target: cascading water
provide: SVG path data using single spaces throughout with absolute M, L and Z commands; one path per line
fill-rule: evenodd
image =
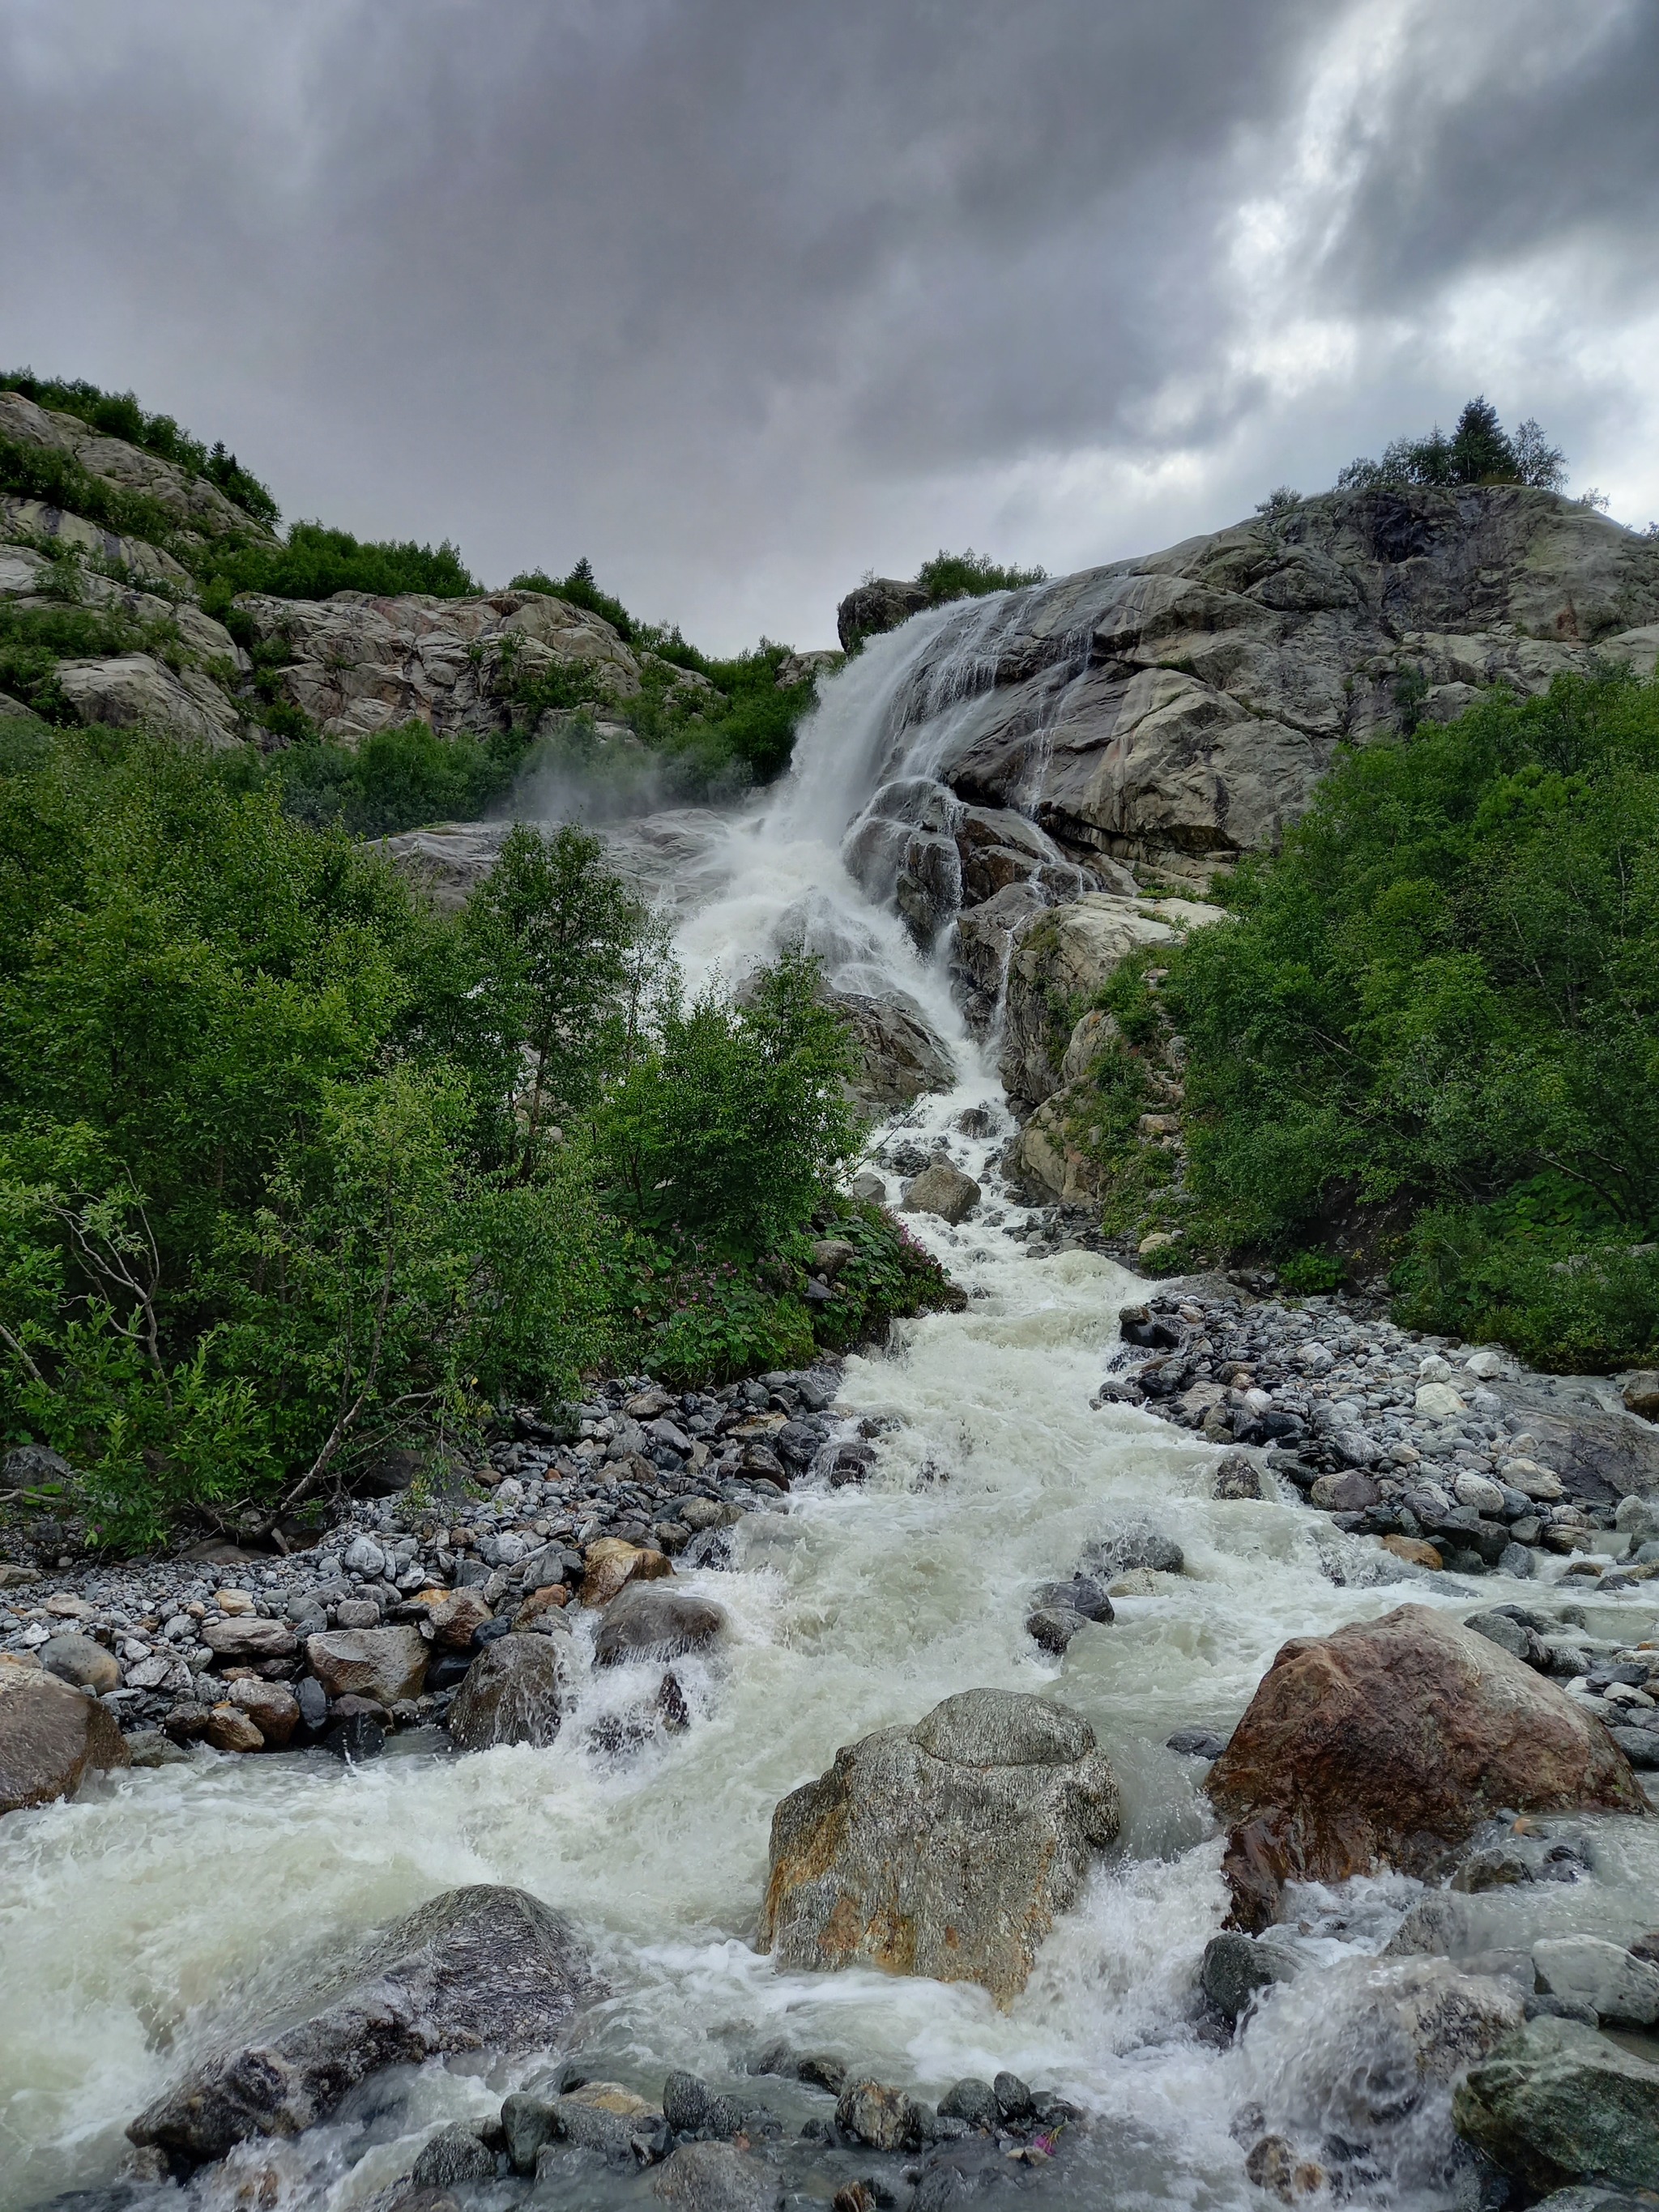
M 1363 2113 L 1376 2177 L 1354 2199 L 1426 2208 L 1454 2203 L 1445 2092 L 1401 2094 L 1371 2010 L 1370 1963 L 1416 1890 L 1397 1880 L 1295 1898 L 1302 1974 L 1231 2049 L 1206 2033 L 1191 1993 L 1196 1962 L 1223 1914 L 1219 1842 L 1197 1784 L 1203 1768 L 1164 1747 L 1177 1726 L 1231 1727 L 1281 1642 L 1424 1597 L 1425 1585 L 1340 1586 L 1303 1511 L 1210 1499 L 1212 1449 L 1129 1407 L 1090 1404 L 1135 1279 L 1093 1254 L 1027 1258 L 989 1164 L 1006 1127 L 998 1097 L 942 986 L 893 917 L 863 902 L 839 860 L 842 832 L 889 763 L 896 700 L 945 618 L 927 616 L 831 684 L 798 773 L 763 816 L 699 840 L 701 882 L 680 885 L 687 969 L 735 968 L 801 928 L 844 983 L 910 991 L 953 1039 L 962 1080 L 904 1117 L 917 1142 L 943 1139 L 988 1188 L 982 1214 L 957 1231 L 920 1218 L 918 1230 L 971 1293 L 966 1310 L 903 1325 L 887 1354 L 848 1361 L 840 1410 L 881 1420 L 878 1470 L 866 1488 L 797 1487 L 785 1510 L 738 1524 L 730 1569 L 684 1577 L 726 1608 L 732 1633 L 718 1658 L 677 1662 L 691 1725 L 629 1756 L 603 1752 L 592 1722 L 654 1685 L 647 1668 L 590 1674 L 556 1744 L 458 1757 L 426 1747 L 346 1771 L 321 1754 L 198 1761 L 106 1780 L 75 1802 L 8 1816 L 0 1839 L 0 2205 L 25 2206 L 112 2172 L 125 2123 L 231 2025 L 267 2019 L 290 1962 L 344 1945 L 444 1887 L 482 1881 L 520 1884 L 568 1912 L 588 1936 L 612 1991 L 586 2028 L 582 2064 L 656 2096 L 670 2067 L 738 2087 L 748 2058 L 781 2033 L 933 2098 L 960 2075 L 1010 2069 L 1072 2099 L 1086 2116 L 1046 2201 L 1066 2208 L 1248 2203 L 1237 2121 L 1352 2136 Z M 1125 1832 L 1006 2013 L 975 1987 L 866 1972 L 783 1974 L 752 1948 L 773 1805 L 853 1740 L 975 1684 L 1052 1694 L 1092 1722 L 1121 1780 Z M 538 2066 L 479 2062 L 384 2080 L 299 2140 L 253 2144 L 192 2189 L 192 2204 L 348 2211 L 403 2172 L 434 2123 L 490 2112 Z M 1188 1572 L 1049 1659 L 1024 1631 L 1033 1586 L 1072 1573 L 1090 1542 L 1121 1520 L 1150 1520 L 1183 1547 Z M 645 2182 L 592 2162 L 556 2202 L 596 2208 L 646 2203 Z M 794 2128 L 824 2104 L 792 2082 L 740 2081 Z M 1654 1856 L 1622 1839 L 1627 1884 L 1655 1883 Z M 955 1126 L 966 1106 L 988 1107 L 996 1133 L 969 1140 Z M 807 2180 L 820 2203 L 853 2171 Z

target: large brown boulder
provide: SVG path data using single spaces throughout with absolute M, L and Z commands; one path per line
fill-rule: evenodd
M 1224 1866 L 1232 1893 L 1234 1924 L 1258 1929 L 1275 1917 L 1280 1884 L 1288 1880 L 1335 1881 L 1385 1866 L 1420 1876 L 1498 1810 L 1649 1812 L 1648 1802 L 1626 1759 L 1601 1723 L 1580 1711 L 1559 1688 L 1474 1631 L 1422 1606 L 1405 1606 L 1374 1622 L 1350 1625 L 1328 1638 L 1294 1638 L 1281 1649 L 1206 1784 L 1218 1810 L 1231 1825 Z
M 399 1701 L 420 1695 L 431 1650 L 414 1625 L 400 1625 L 379 1628 L 337 1630 L 311 1636 L 305 1642 L 309 1668 L 332 1698 L 349 1694 L 373 1698 L 388 1707 Z
M 839 1751 L 830 1771 L 793 1793 L 775 1809 L 761 1943 L 785 1969 L 836 1969 L 857 1963 L 947 1980 L 977 1980 L 1005 2005 L 1024 1988 L 1040 1943 L 1079 1893 L 1093 1851 L 1114 1840 L 1121 1820 L 1116 1782 L 1087 1722 L 1066 1708 L 1031 1696 L 980 1688 L 948 1698 L 915 1726 L 885 1729 Z
M 592 1984 L 586 1952 L 563 1918 L 521 1889 L 477 1886 L 442 1893 L 404 1917 L 312 1985 L 287 2011 L 304 2014 L 298 2023 L 210 2054 L 131 2124 L 127 2134 L 138 2145 L 155 2144 L 187 2162 L 216 2159 L 249 2137 L 294 2136 L 319 2122 L 356 2082 L 387 2064 L 418 2065 L 435 2056 L 461 2051 L 541 2050 L 556 2043 Z
M 127 1744 L 110 1711 L 79 1690 L 36 1668 L 0 1666 L 0 1814 L 45 1803 L 74 1794 L 89 1769 L 125 1766 L 131 1763 Z

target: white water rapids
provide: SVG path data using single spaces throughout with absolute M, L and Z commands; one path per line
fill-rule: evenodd
M 1254 2198 L 1231 2123 L 1248 2104 L 1314 2142 L 1346 2117 L 1364 2063 L 1364 1982 L 1416 1886 L 1384 1881 L 1298 1899 L 1311 1968 L 1229 2050 L 1200 2033 L 1191 1983 L 1223 1911 L 1219 1841 L 1199 1787 L 1205 1766 L 1163 1747 L 1177 1726 L 1231 1727 L 1280 1644 L 1420 1598 L 1472 1608 L 1468 1589 L 1336 1583 L 1321 1562 L 1328 1526 L 1300 1508 L 1211 1500 L 1215 1450 L 1133 1408 L 1090 1408 L 1136 1279 L 1085 1251 L 1028 1259 L 1009 1233 L 1025 1220 L 988 1175 L 983 1219 L 915 1224 L 971 1294 L 967 1310 L 903 1325 L 886 1353 L 849 1360 L 839 1412 L 890 1421 L 866 1488 L 796 1487 L 785 1510 L 740 1524 L 732 1570 L 684 1577 L 729 1613 L 730 1644 L 707 1667 L 683 1664 L 693 1725 L 628 1759 L 596 1753 L 580 1718 L 641 1690 L 641 1669 L 592 1678 L 557 1743 L 456 1758 L 432 1742 L 349 1771 L 322 1754 L 221 1758 L 110 1778 L 80 1798 L 0 1823 L 0 2208 L 27 2206 L 112 2174 L 125 2122 L 229 2025 L 252 2022 L 288 1961 L 341 1948 L 445 1887 L 483 1881 L 521 1885 L 568 1913 L 591 1941 L 613 1992 L 584 2032 L 582 2065 L 659 2096 L 665 2070 L 680 2066 L 775 2106 L 793 2130 L 826 2100 L 792 2083 L 743 2078 L 746 2059 L 781 2034 L 934 2099 L 959 2076 L 1008 2068 L 1085 2109 L 1077 2150 L 1036 2201 L 1066 2207 L 1243 2204 Z M 1124 1836 L 1047 1944 L 1027 1990 L 1005 2014 L 977 1988 L 863 1972 L 782 1974 L 752 1948 L 773 1805 L 852 1741 L 977 1684 L 1057 1697 L 1091 1721 L 1120 1777 Z M 737 967 L 804 913 L 841 963 L 918 997 L 960 1054 L 961 1084 L 905 1118 L 924 1146 L 970 1104 L 1001 1105 L 939 981 L 839 869 L 838 841 L 878 770 L 914 639 L 881 641 L 831 686 L 795 777 L 766 813 L 729 831 L 682 902 L 687 968 Z M 490 2111 L 538 2065 L 437 2066 L 380 2085 L 301 2141 L 247 2147 L 191 2203 L 347 2212 L 404 2171 L 436 2121 Z M 1071 1575 L 1089 1542 L 1121 1519 L 1148 1520 L 1184 1547 L 1188 1574 L 1079 1636 L 1062 1662 L 1042 1656 L 1023 1629 L 1034 1584 Z M 1372 2201 L 1424 2207 L 1456 2201 L 1433 2167 L 1450 2143 L 1443 2095 L 1396 2124 Z M 642 2202 L 645 2186 L 592 2165 L 540 2203 L 599 2207 Z M 953 1152 L 977 1173 L 1002 1142 L 951 1135 Z M 810 2203 L 872 2160 L 826 2166 Z M 1485 1601 L 1524 1593 L 1486 1582 Z

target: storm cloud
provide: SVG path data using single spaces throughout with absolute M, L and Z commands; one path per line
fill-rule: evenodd
M 1648 0 L 0 0 L 0 356 L 123 388 L 234 445 L 294 515 L 319 514 L 367 534 L 453 538 L 489 580 L 586 554 L 629 604 L 719 647 L 770 635 L 826 642 L 836 599 L 866 568 L 907 574 L 942 544 L 1068 568 L 1230 521 L 1278 482 L 1318 489 L 1352 454 L 1445 420 L 1478 388 L 1510 420 L 1533 413 L 1627 521 L 1659 511 L 1658 14 Z

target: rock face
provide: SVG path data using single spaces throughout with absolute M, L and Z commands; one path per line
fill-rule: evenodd
M 924 586 L 891 579 L 878 579 L 860 586 L 845 597 L 837 608 L 837 632 L 843 652 L 851 652 L 866 637 L 892 629 L 929 605 L 928 592 Z
M 892 992 L 876 996 L 831 989 L 826 994 L 851 1026 L 858 1043 L 861 1065 L 848 1085 L 856 1103 L 867 1112 L 883 1115 L 926 1092 L 948 1089 L 955 1079 L 955 1067 L 949 1050 L 927 1022 L 920 1006 L 904 993 Z
M 301 2023 L 209 2057 L 131 2124 L 127 2134 L 138 2145 L 155 2144 L 189 2163 L 217 2158 L 251 2136 L 296 2135 L 322 2118 L 356 2083 L 386 2064 L 419 2064 L 437 2055 L 487 2049 L 507 2052 L 553 2045 L 593 1986 L 585 1951 L 562 1918 L 522 1890 L 481 1885 L 443 1893 L 400 1920 L 307 1994 Z
M 57 450 L 71 455 L 88 473 L 125 490 L 144 495 L 167 509 L 179 525 L 208 538 L 235 534 L 269 541 L 272 533 L 225 496 L 216 485 L 151 453 L 98 431 L 75 416 L 40 407 L 18 392 L 0 392 L 0 436 L 21 445 Z
M 448 1729 L 452 1741 L 462 1750 L 477 1751 L 507 1744 L 548 1745 L 554 1741 L 562 1724 L 566 1662 L 562 1648 L 565 1638 L 542 1634 L 512 1632 L 489 1644 L 469 1669 L 448 1714 Z
M 1220 908 L 1183 899 L 1157 899 L 1097 892 L 1036 915 L 1024 922 L 1013 934 L 1006 974 L 1004 1036 L 1000 1074 L 1009 1096 L 1034 1105 L 1059 1090 L 1074 1025 L 1054 1009 L 1095 994 L 1131 953 L 1145 946 L 1176 946 L 1193 930 L 1224 919 Z
M 761 1943 L 787 1969 L 835 1969 L 854 1963 L 983 1984 L 1005 2005 L 1024 1987 L 1039 1945 L 1078 1893 L 1092 1852 L 1114 1840 L 1121 1820 L 1116 1782 L 1087 1722 L 1064 1708 L 1030 1696 L 977 1689 L 948 1698 L 914 1727 L 885 1729 L 840 1751 L 830 1771 L 781 1801 L 774 1814 Z
M 176 673 L 146 653 L 131 653 L 103 659 L 68 660 L 59 663 L 56 672 L 60 687 L 81 720 L 125 727 L 146 722 L 217 750 L 236 745 L 242 737 L 242 722 L 227 694 L 204 674 L 188 668 Z
M 1589 2180 L 1650 2190 L 1659 2185 L 1659 2069 L 1586 2027 L 1564 2019 L 1536 2019 L 1472 2070 L 1453 2094 L 1453 2118 L 1459 2132 L 1534 2195 Z
M 1289 1879 L 1335 1881 L 1383 1866 L 1420 1875 L 1496 1810 L 1648 1812 L 1648 1803 L 1626 1761 L 1599 1723 L 1582 1714 L 1559 1688 L 1484 1638 L 1424 1607 L 1405 1606 L 1373 1623 L 1348 1626 L 1328 1638 L 1295 1638 L 1281 1649 L 1206 1785 L 1218 1812 L 1232 1824 L 1224 1863 L 1237 1925 L 1258 1929 L 1274 1918 L 1280 1884 Z
M 538 675 L 556 667 L 583 671 L 615 699 L 639 692 L 641 664 L 609 623 L 583 609 L 543 592 L 508 591 L 477 598 L 453 599 L 418 594 L 386 598 L 345 591 L 322 601 L 295 601 L 243 593 L 237 603 L 264 642 L 282 642 L 293 656 L 278 678 L 282 696 L 312 717 L 327 735 L 350 744 L 386 726 L 419 718 L 443 733 L 495 732 L 508 718 L 500 696 L 510 678 Z
M 89 1769 L 121 1767 L 130 1764 L 129 1749 L 112 1712 L 77 1690 L 40 1670 L 9 1666 L 0 1668 L 0 1815 L 73 1795 Z
M 907 680 L 910 719 L 894 743 L 896 759 L 921 750 L 924 726 L 933 719 L 945 742 L 930 754 L 930 775 L 967 805 L 1027 813 L 1075 860 L 1105 853 L 1196 882 L 1239 853 L 1271 846 L 1304 808 L 1338 742 L 1363 742 L 1400 728 L 1407 702 L 1431 719 L 1451 719 L 1496 678 L 1540 690 L 1559 669 L 1583 665 L 1589 647 L 1640 663 L 1650 647 L 1639 633 L 1659 620 L 1659 547 L 1555 494 L 1506 487 L 1331 494 L 1158 553 L 1050 581 L 1006 597 L 991 613 L 970 601 L 937 627 Z M 941 672 L 970 642 L 975 695 L 968 711 L 940 715 Z M 844 602 L 845 617 L 867 629 L 899 604 L 882 585 Z

